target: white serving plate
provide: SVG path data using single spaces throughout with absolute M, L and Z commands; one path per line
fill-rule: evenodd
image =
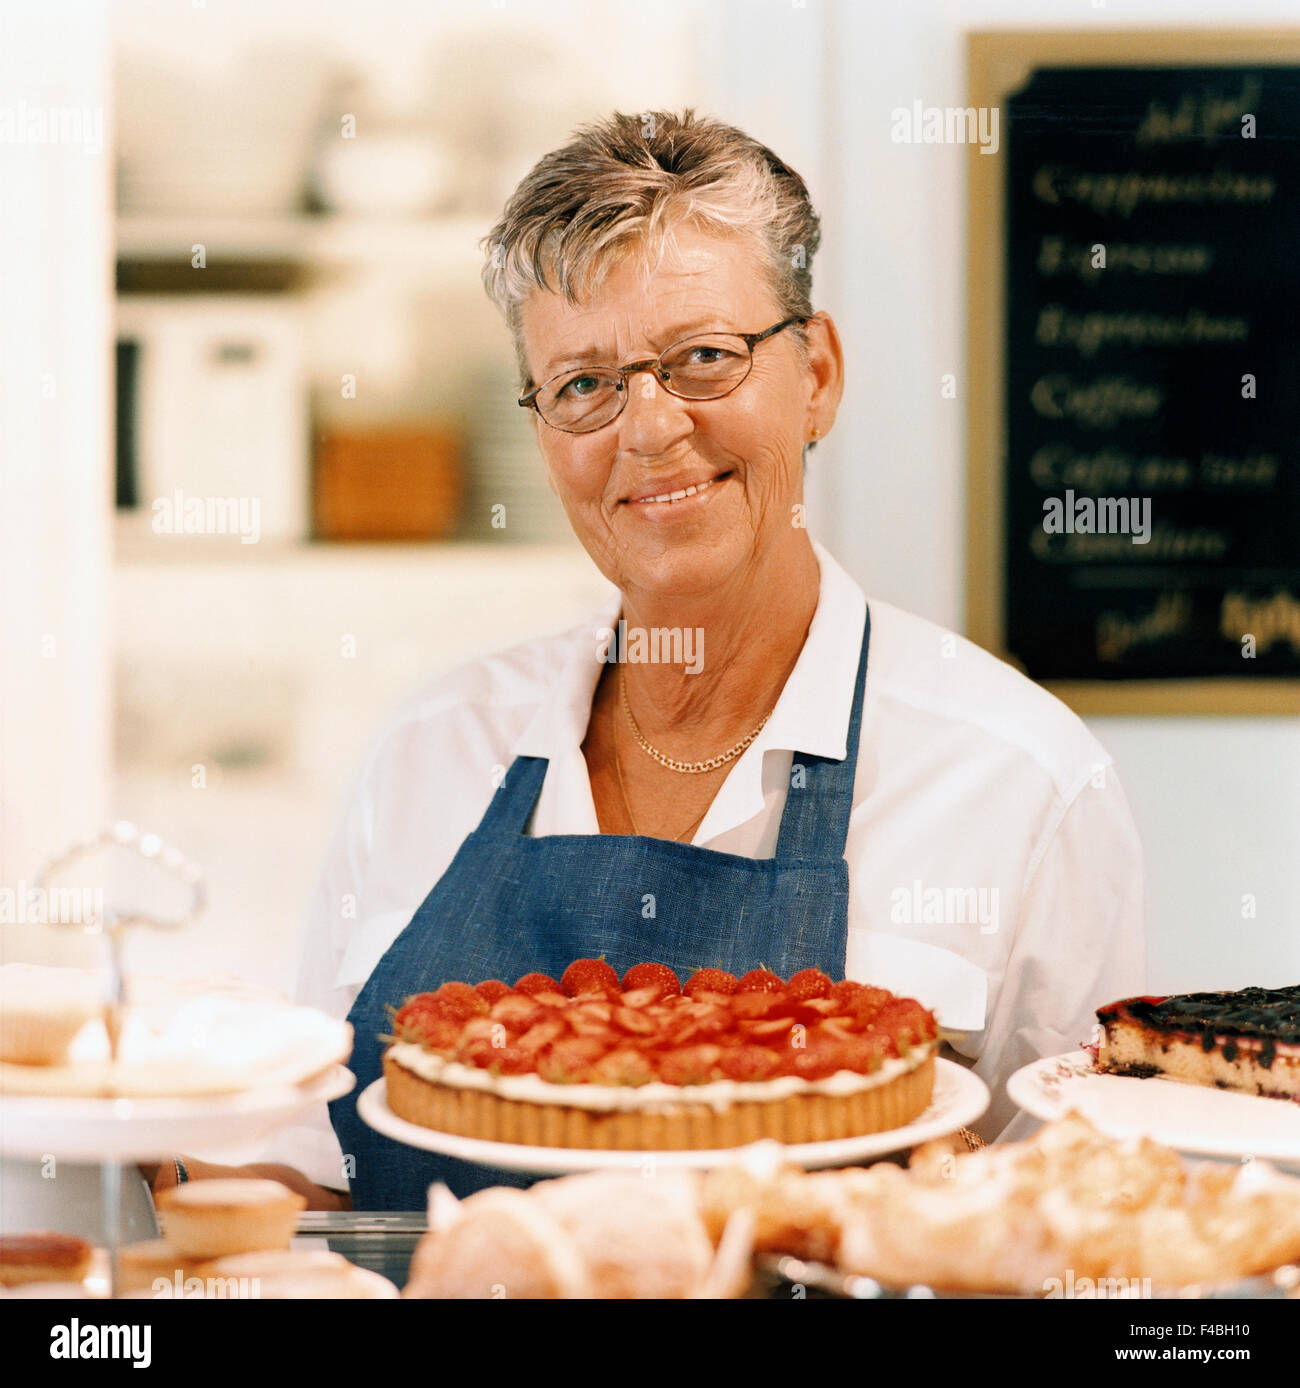
M 585 1171 L 640 1168 L 651 1160 L 657 1167 L 709 1168 L 734 1164 L 740 1148 L 691 1151 L 618 1151 L 538 1147 L 467 1138 L 425 1128 L 398 1117 L 387 1105 L 385 1082 L 381 1077 L 359 1095 L 356 1108 L 363 1121 L 383 1135 L 416 1148 L 505 1170 L 542 1175 L 561 1175 Z M 977 1119 L 986 1110 L 991 1095 L 979 1076 L 952 1061 L 937 1058 L 932 1103 L 915 1121 L 903 1127 L 857 1137 L 786 1146 L 782 1154 L 786 1160 L 806 1168 L 828 1168 L 885 1156 L 951 1133 Z
M 1034 1116 L 1050 1122 L 1073 1109 L 1103 1132 L 1120 1138 L 1147 1137 L 1186 1153 L 1243 1159 L 1250 1157 L 1300 1166 L 1300 1104 L 1158 1078 L 1142 1079 L 1096 1072 L 1089 1052 L 1080 1049 L 1034 1062 L 1015 1072 L 1006 1083 L 1010 1099 Z
M 300 1084 L 262 1087 L 237 1093 L 175 1098 L 85 1098 L 0 1095 L 0 1152 L 9 1157 L 43 1158 L 46 1154 L 72 1162 L 157 1160 L 175 1153 L 239 1146 L 267 1137 L 306 1108 L 347 1094 L 355 1085 L 355 1076 L 343 1064 L 335 1064 Z

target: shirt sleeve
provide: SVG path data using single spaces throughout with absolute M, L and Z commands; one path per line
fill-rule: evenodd
M 378 752 L 376 748 L 354 786 L 331 841 L 320 877 L 309 904 L 307 925 L 294 1000 L 343 1020 L 358 993 L 356 988 L 336 986 L 337 975 L 354 928 L 364 917 L 363 893 L 370 859 L 373 831 L 372 774 Z M 346 1191 L 341 1150 L 324 1103 L 320 1103 L 273 1136 L 259 1160 L 290 1165 L 321 1186 Z
M 974 1068 L 993 1092 L 990 1109 L 974 1127 L 986 1140 L 1024 1138 L 1039 1126 L 1038 1119 L 1019 1111 L 1005 1093 L 1006 1080 L 1019 1068 L 1039 1058 L 1068 1051 L 1091 1038 L 1099 1005 L 1144 991 L 1146 967 L 1144 871 L 1141 844 L 1128 802 L 1112 764 L 1098 767 L 1045 827 L 1027 870 L 1015 938 L 986 1030 L 985 1042 Z

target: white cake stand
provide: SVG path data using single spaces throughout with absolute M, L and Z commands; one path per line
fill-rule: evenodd
M 108 1252 L 110 1293 L 119 1291 L 124 1164 L 162 1160 L 175 1153 L 237 1145 L 266 1137 L 311 1105 L 342 1096 L 352 1089 L 356 1079 L 344 1065 L 332 1063 L 302 1083 L 262 1086 L 233 1093 L 170 1098 L 71 1098 L 36 1095 L 0 1095 L 0 1153 L 15 1158 L 99 1162 L 104 1246 Z M 167 920 L 141 914 L 105 910 L 97 924 L 106 938 L 107 989 L 104 1018 L 112 1056 L 116 1057 L 124 1012 L 123 937 L 128 926 L 181 929 L 196 919 L 206 906 L 206 895 L 201 868 L 158 837 L 121 820 L 99 835 L 76 845 L 41 869 L 35 884 L 42 889 L 73 861 L 102 849 L 129 850 L 190 887 L 190 905 L 179 919 Z M 88 922 L 75 922 L 84 931 Z

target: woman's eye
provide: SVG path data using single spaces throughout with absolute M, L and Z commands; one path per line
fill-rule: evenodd
M 688 358 L 695 364 L 712 365 L 723 359 L 727 354 L 723 348 L 709 346 L 692 348 Z
M 599 379 L 589 375 L 573 377 L 566 382 L 558 393 L 560 397 L 571 395 L 580 397 L 591 394 L 600 384 Z

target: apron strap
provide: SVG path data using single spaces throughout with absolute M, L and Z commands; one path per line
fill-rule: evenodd
M 518 755 L 510 765 L 505 776 L 496 791 L 479 827 L 480 831 L 511 836 L 523 835 L 539 796 L 548 766 L 548 759 Z
M 844 759 L 838 760 L 795 752 L 792 762 L 791 783 L 787 791 L 775 854 L 776 859 L 809 859 L 844 858 L 858 758 L 870 635 L 870 611 L 867 607 Z

